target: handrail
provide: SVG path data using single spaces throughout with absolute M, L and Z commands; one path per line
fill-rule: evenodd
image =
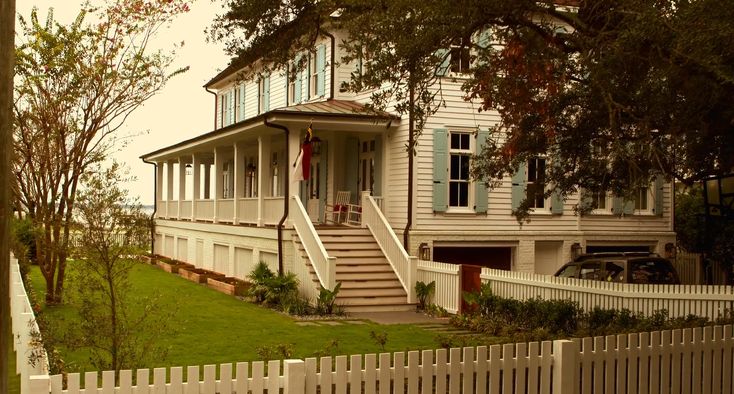
M 319 238 L 313 225 L 307 213 L 300 200 L 295 196 L 291 196 L 290 207 L 290 219 L 294 227 L 321 284 L 326 289 L 333 290 L 336 283 L 335 279 L 336 265 L 336 257 L 330 257 Z
M 363 192 L 362 197 L 362 224 L 368 228 L 377 242 L 386 258 L 396 274 L 403 287 L 408 295 L 408 303 L 415 303 L 416 299 L 414 285 L 417 278 L 417 257 L 413 256 L 409 256 L 397 237 L 379 208 L 376 202 L 368 192 Z

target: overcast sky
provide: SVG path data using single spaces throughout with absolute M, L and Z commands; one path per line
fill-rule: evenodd
M 191 7 L 190 12 L 179 17 L 169 29 L 161 31 L 154 41 L 155 48 L 168 48 L 174 43 L 186 42 L 184 47 L 179 49 L 174 69 L 186 66 L 190 67 L 189 71 L 171 80 L 165 88 L 129 117 L 121 133 L 130 134 L 147 133 L 134 138 L 124 150 L 115 154 L 116 159 L 127 164 L 138 180 L 128 185 L 131 195 L 138 196 L 143 204 L 153 204 L 153 166 L 142 162 L 139 158 L 141 155 L 212 130 L 213 126 L 213 96 L 204 90 L 203 85 L 228 63 L 228 58 L 224 53 L 221 45 L 206 43 L 204 29 L 209 26 L 215 15 L 221 11 L 223 0 L 196 0 Z M 77 14 L 83 1 L 77 0 L 16 0 L 16 11 L 27 19 L 34 5 L 39 9 L 39 19 L 45 20 L 47 10 L 53 6 L 55 19 L 63 23 L 70 23 Z

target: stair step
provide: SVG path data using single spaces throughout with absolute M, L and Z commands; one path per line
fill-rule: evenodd
M 386 272 L 394 274 L 394 272 L 390 266 L 386 264 L 382 265 L 337 265 L 336 270 L 337 276 L 341 273 L 381 273 Z
M 369 273 L 369 277 L 363 272 L 338 272 L 336 277 L 336 281 L 343 281 L 363 280 L 367 281 L 388 280 L 396 280 L 396 275 L 392 272 L 375 272 Z
M 370 235 L 320 235 L 319 236 L 323 244 L 324 243 L 334 243 L 357 242 L 375 242 L 374 238 Z
M 342 297 L 341 292 L 337 297 L 337 304 L 346 306 L 359 305 L 372 305 L 395 304 L 402 304 L 407 303 L 406 296 L 395 296 L 373 297 Z
M 319 236 L 327 235 L 332 236 L 342 236 L 363 235 L 367 235 L 371 236 L 371 232 L 366 228 L 360 228 L 348 227 L 344 227 L 324 228 L 317 228 L 316 231 Z
M 342 243 L 325 242 L 324 243 L 322 239 L 322 243 L 329 252 L 333 251 L 346 250 L 376 250 L 381 252 L 381 250 L 376 242 L 340 242 Z
M 370 289 L 393 288 L 402 288 L 402 284 L 398 280 L 393 278 L 389 279 L 375 279 L 372 278 L 364 280 L 341 280 L 342 285 L 341 290 L 352 289 Z
M 343 256 L 337 259 L 337 265 L 372 265 L 383 264 L 390 266 L 385 257 L 369 256 Z
M 401 312 L 410 311 L 415 311 L 417 307 L 413 304 L 387 304 L 385 305 L 361 305 L 343 306 L 344 310 L 348 313 L 371 312 L 388 312 L 403 311 Z
M 368 289 L 362 288 L 346 288 L 342 287 L 339 293 L 337 298 L 364 297 L 368 298 L 381 297 L 406 297 L 407 295 L 402 287 L 386 288 L 381 288 L 377 289 L 373 288 Z
M 384 255 L 380 249 L 374 250 L 359 249 L 351 250 L 336 250 L 327 248 L 327 252 L 329 256 L 333 256 L 339 258 L 343 257 L 347 258 L 354 257 L 352 258 L 371 257 L 381 257 L 384 261 Z

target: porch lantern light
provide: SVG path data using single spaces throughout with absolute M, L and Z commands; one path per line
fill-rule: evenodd
M 582 248 L 580 244 L 581 243 L 576 242 L 571 245 L 571 256 L 572 260 L 574 260 L 582 254 Z
M 431 257 L 431 250 L 428 244 L 426 243 L 421 243 L 419 246 L 419 259 L 427 261 L 430 261 Z
M 251 164 L 248 164 L 246 168 L 247 174 L 247 175 L 251 177 L 255 175 L 256 170 L 256 166 L 254 164 L 250 163 Z
M 192 171 L 193 167 L 192 164 L 188 163 L 185 166 L 185 174 L 188 175 L 192 175 Z
M 311 142 L 312 148 L 312 156 L 320 156 L 321 152 L 321 144 L 322 142 L 320 138 L 316 137 L 314 137 Z

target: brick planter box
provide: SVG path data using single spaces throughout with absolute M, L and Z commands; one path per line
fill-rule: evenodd
M 207 283 L 207 279 L 213 277 L 217 277 L 224 278 L 224 275 L 220 274 L 207 270 L 196 268 L 191 268 L 187 267 L 179 270 L 178 271 L 179 276 L 196 283 Z
M 244 296 L 247 289 L 250 285 L 249 283 L 239 279 L 231 277 L 211 277 L 207 279 L 207 283 L 208 287 L 218 291 L 229 295 L 238 296 Z
M 172 273 L 178 273 L 179 269 L 179 263 L 173 261 L 169 261 L 157 260 L 156 263 L 157 266 L 161 267 L 164 271 Z
M 156 260 L 154 257 L 146 255 L 139 255 L 138 258 L 142 263 L 156 265 Z

